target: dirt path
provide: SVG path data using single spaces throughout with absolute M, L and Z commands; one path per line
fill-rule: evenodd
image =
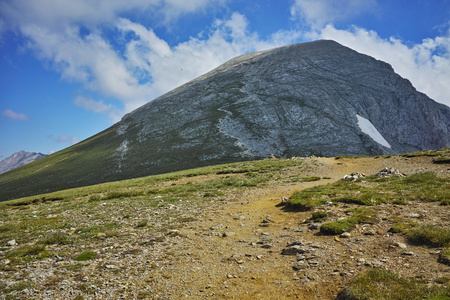
M 344 175 L 357 171 L 372 175 L 386 166 L 397 168 L 407 173 L 432 169 L 442 175 L 448 173 L 448 167 L 430 164 L 428 158 L 423 164 L 397 157 L 390 159 L 345 159 L 339 160 L 324 158 L 317 159 L 318 165 L 314 168 L 305 172 L 305 176 L 330 177 L 319 181 L 298 183 L 247 191 L 215 210 L 210 211 L 205 219 L 182 232 L 191 240 L 196 258 L 185 264 L 177 265 L 178 274 L 186 274 L 186 289 L 178 285 L 179 293 L 175 298 L 181 296 L 205 299 L 219 298 L 226 299 L 333 299 L 353 274 L 345 264 L 349 264 L 355 269 L 354 254 L 341 257 L 341 252 L 349 251 L 350 246 L 338 243 L 330 237 L 313 235 L 302 223 L 311 213 L 305 212 L 287 212 L 276 206 L 283 197 L 288 197 L 296 191 L 338 180 Z M 320 254 L 318 258 L 324 264 L 313 269 L 298 271 L 293 270 L 294 257 L 279 255 L 286 245 L 298 240 L 304 240 L 304 244 L 315 247 Z

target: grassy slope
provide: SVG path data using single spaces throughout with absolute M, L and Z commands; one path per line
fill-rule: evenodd
M 147 187 L 158 183 L 201 175 L 216 174 L 234 174 L 251 173 L 262 174 L 269 171 L 278 170 L 291 166 L 301 165 L 302 161 L 287 159 L 279 159 L 275 160 L 267 159 L 266 160 L 243 162 L 211 166 L 163 174 L 159 175 L 155 175 L 126 180 L 99 184 L 83 187 L 62 190 L 45 194 L 30 196 L 2 202 L 1 204 L 9 206 L 22 205 L 45 201 L 45 199 L 72 200 L 78 197 L 83 197 L 98 194 L 103 194 L 114 193 L 122 190 L 131 191 L 143 195 Z
M 114 134 L 110 128 L 92 137 L 73 146 L 41 159 L 21 167 L 5 173 L 0 176 L 0 201 L 20 197 L 26 195 L 39 194 L 44 192 L 64 189 L 74 186 L 83 186 L 91 184 L 92 180 L 90 174 L 94 174 L 100 170 L 110 167 L 112 161 L 108 164 L 107 158 L 112 156 L 115 150 L 114 143 Z M 108 144 L 100 141 L 109 139 L 111 142 Z M 108 181 L 106 177 L 103 181 Z

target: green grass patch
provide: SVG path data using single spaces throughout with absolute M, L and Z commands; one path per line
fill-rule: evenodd
M 63 245 L 72 243 L 72 241 L 69 236 L 69 235 L 63 232 L 55 232 L 38 241 L 38 243 L 46 245 L 52 245 L 54 244 Z
M 445 247 L 450 245 L 450 229 L 437 226 L 429 225 L 423 225 L 416 228 L 412 229 L 407 232 L 407 238 L 411 243 L 419 245 L 426 245 L 432 247 Z
M 82 269 L 83 265 L 81 264 L 72 264 L 64 266 L 64 268 L 70 271 L 80 271 Z
M 138 228 L 142 228 L 147 226 L 148 222 L 148 220 L 142 220 L 138 222 L 135 227 Z
M 343 220 L 338 220 L 333 222 L 329 222 L 324 224 L 320 227 L 320 231 L 322 234 L 329 235 L 334 235 L 341 234 L 345 232 L 347 232 L 352 228 L 353 228 L 354 224 L 350 223 L 348 219 L 341 219 Z
M 418 223 L 412 222 L 399 222 L 395 224 L 388 230 L 388 231 L 392 233 L 406 233 L 413 228 L 419 225 L 416 224 Z
M 313 176 L 309 177 L 301 177 L 292 179 L 292 182 L 310 182 L 317 181 L 321 180 L 321 177 Z
M 6 258 L 10 259 L 12 265 L 13 264 L 17 264 L 27 262 L 46 256 L 45 253 L 45 245 L 39 244 L 34 244 L 32 245 L 26 245 L 14 250 L 10 251 L 6 254 Z
M 320 227 L 320 233 L 327 235 L 336 235 L 344 233 L 349 231 L 354 228 L 355 224 L 370 224 L 374 223 L 376 218 L 376 214 L 374 210 L 365 208 L 358 208 L 348 212 L 353 214 L 347 218 L 325 223 Z
M 328 212 L 324 211 L 315 211 L 317 212 L 313 212 L 310 218 L 311 221 L 318 222 L 322 222 L 326 220 L 329 214 Z
M 450 248 L 445 248 L 440 254 L 439 258 L 439 262 L 450 266 Z
M 98 256 L 97 255 L 95 252 L 88 250 L 90 251 L 85 251 L 79 254 L 75 259 L 77 261 L 85 261 L 94 259 Z
M 410 300 L 435 299 L 448 299 L 450 296 L 450 290 L 448 287 L 436 286 L 428 286 L 427 283 L 414 278 L 407 278 L 401 277 L 391 271 L 378 269 L 370 269 L 352 279 L 348 286 L 337 297 L 338 300 L 372 300 L 379 299 L 402 300 L 406 299 Z

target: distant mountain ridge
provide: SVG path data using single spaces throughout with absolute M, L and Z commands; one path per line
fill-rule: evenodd
M 97 135 L 18 170 L 0 176 L 0 200 L 73 187 L 156 174 L 209 165 L 264 158 L 273 155 L 278 157 L 394 154 L 450 147 L 450 108 L 434 101 L 416 90 L 409 81 L 396 74 L 390 65 L 329 40 L 321 40 L 315 42 L 295 44 L 265 51 L 246 54 L 235 58 L 208 73 L 169 92 L 124 116 L 121 121 Z
M 0 174 L 4 173 L 22 166 L 37 160 L 46 156 L 45 154 L 33 152 L 27 152 L 23 150 L 22 150 L 18 152 L 17 152 L 1 161 L 0 162 Z

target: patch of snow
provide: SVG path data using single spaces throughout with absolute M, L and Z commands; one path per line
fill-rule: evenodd
M 386 148 L 391 148 L 391 146 L 390 145 L 380 133 L 370 121 L 362 116 L 356 115 L 356 116 L 358 120 L 358 125 L 363 133 L 367 134 L 368 135 L 376 142 L 383 146 L 388 147 Z

